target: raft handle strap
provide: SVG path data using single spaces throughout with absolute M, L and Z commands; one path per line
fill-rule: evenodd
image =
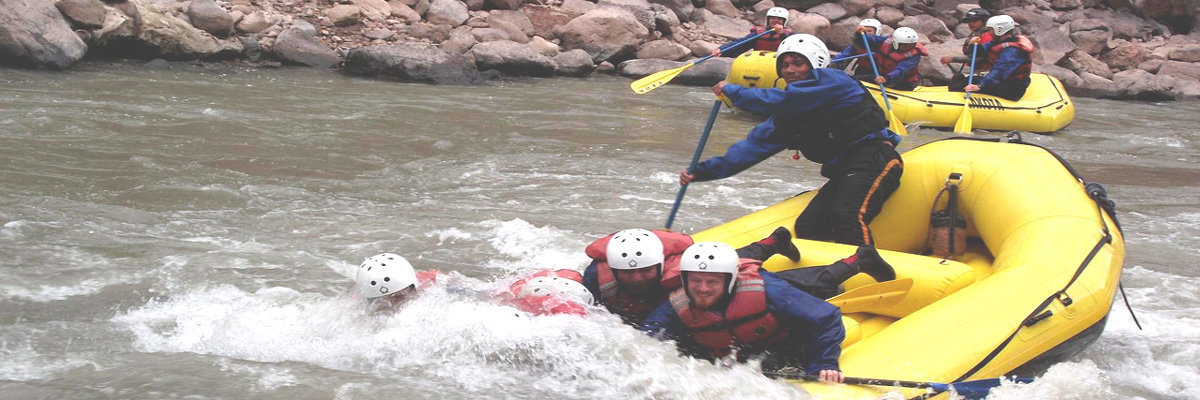
M 1025 320 L 1022 325 L 1026 327 L 1031 327 L 1036 324 L 1048 318 L 1054 314 L 1051 310 L 1046 310 L 1041 313 L 1031 317 Z

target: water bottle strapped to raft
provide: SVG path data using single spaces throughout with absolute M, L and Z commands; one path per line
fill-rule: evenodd
M 933 254 L 938 257 L 952 259 L 963 256 L 966 250 L 967 223 L 964 217 L 958 213 L 958 206 L 957 202 L 958 186 L 962 179 L 962 174 L 955 172 L 949 175 L 944 186 L 936 197 L 932 207 L 930 218 L 931 228 L 931 246 Z M 948 198 L 946 208 L 937 211 L 937 207 L 944 193 Z

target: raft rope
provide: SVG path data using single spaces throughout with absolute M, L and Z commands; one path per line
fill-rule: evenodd
M 1053 315 L 1051 311 L 1045 309 L 1057 299 L 1065 307 L 1069 306 L 1074 302 L 1066 292 L 1075 282 L 1094 258 L 1105 245 L 1112 243 L 1113 236 L 1104 222 L 1103 214 L 1107 213 L 1116 226 L 1119 232 L 1124 232 L 1116 217 L 1115 202 L 1107 198 L 1106 192 L 1101 184 L 1095 183 L 1087 183 L 1069 163 L 1056 153 L 1040 145 L 1023 142 L 1019 133 L 1013 130 L 1001 138 L 979 138 L 957 137 L 948 138 L 942 140 L 967 140 L 1014 143 L 1028 145 L 1040 148 L 1055 157 L 1084 187 L 1086 193 L 1096 203 L 1100 218 L 1101 229 L 1103 235 L 1084 260 L 1071 278 L 1062 289 L 1053 293 L 1031 312 L 1011 334 L 977 364 L 953 382 L 961 382 L 976 373 L 993 360 L 1017 335 L 1023 327 L 1030 327 Z M 926 399 L 941 392 L 937 392 L 914 397 L 911 399 Z

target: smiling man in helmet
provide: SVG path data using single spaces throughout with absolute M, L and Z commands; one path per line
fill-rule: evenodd
M 1023 97 L 1030 83 L 1030 75 L 1032 67 L 1032 53 L 1036 49 L 1029 38 L 1016 32 L 1015 22 L 1010 15 L 998 15 L 989 18 L 985 26 L 995 36 L 992 41 L 984 43 L 972 38 L 972 42 L 979 42 L 980 52 L 986 52 L 989 71 L 985 77 L 976 84 L 966 86 L 963 90 L 993 95 L 1015 101 Z
M 761 268 L 761 260 L 741 258 L 730 245 L 714 242 L 702 242 L 691 245 L 683 254 L 679 265 L 683 287 L 672 292 L 668 300 L 653 311 L 640 329 L 663 340 L 675 340 L 685 354 L 712 360 L 735 361 L 763 357 L 763 370 L 775 370 L 786 367 L 798 367 L 818 376 L 825 382 L 842 382 L 843 378 L 838 362 L 845 333 L 839 308 L 799 290 Z
M 765 26 L 756 26 L 752 28 L 749 34 L 739 39 L 730 42 L 712 51 L 711 55 L 715 57 L 736 57 L 750 48 L 765 51 L 776 51 L 783 39 L 795 33 L 787 25 L 789 17 L 789 11 L 781 7 L 773 7 L 767 10 Z M 760 37 L 754 41 L 752 47 L 741 46 L 734 48 L 735 44 L 768 30 L 773 28 L 774 31 Z
M 785 149 L 795 149 L 810 160 L 822 164 L 820 174 L 829 179 L 796 220 L 795 237 L 857 245 L 874 245 L 868 225 L 879 212 L 884 202 L 899 186 L 903 165 L 895 147 L 900 137 L 890 130 L 884 113 L 862 85 L 843 71 L 825 68 L 829 62 L 829 53 L 823 42 L 811 35 L 798 34 L 785 39 L 776 55 L 777 74 L 788 83 L 783 89 L 746 87 L 721 81 L 712 88 L 715 94 L 729 98 L 735 107 L 769 116 L 766 121 L 755 126 L 745 138 L 730 146 L 724 155 L 710 158 L 699 163 L 692 173 L 680 171 L 680 183 L 717 180 L 734 175 Z

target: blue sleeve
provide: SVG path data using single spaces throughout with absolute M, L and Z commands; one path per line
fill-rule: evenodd
M 735 143 L 729 147 L 724 155 L 710 158 L 700 162 L 692 172 L 695 177 L 695 181 L 708 181 L 726 178 L 741 172 L 775 154 L 783 150 L 785 143 L 773 143 L 766 140 L 774 131 L 774 118 L 768 118 L 768 120 L 757 125 L 750 132 L 747 137 Z
M 838 361 L 841 350 L 841 344 L 845 338 L 845 329 L 842 323 L 840 310 L 831 304 L 806 293 L 792 286 L 774 274 L 764 270 L 759 270 L 763 277 L 769 308 L 776 316 L 797 329 L 793 329 L 790 334 L 803 341 L 809 357 L 805 370 L 810 373 L 816 373 L 825 369 L 840 370 Z
M 597 261 L 593 260 L 585 269 L 583 273 L 582 283 L 591 293 L 598 304 L 601 299 L 596 265 Z
M 834 57 L 831 61 L 853 56 L 857 55 L 857 51 L 853 45 L 848 46 Z M 840 61 L 835 62 L 839 64 L 847 63 L 852 60 L 844 60 Z
M 791 83 L 783 89 L 769 88 L 750 88 L 735 84 L 726 84 L 721 91 L 736 107 L 762 114 L 772 115 L 802 113 L 806 113 L 832 104 L 836 108 L 856 102 L 860 99 L 863 93 L 861 85 L 843 71 L 825 68 L 819 68 L 812 71 L 807 79 Z
M 681 334 L 687 332 L 686 328 L 676 314 L 669 301 L 665 301 L 651 312 L 638 328 L 643 332 L 651 336 L 664 340 L 678 340 Z
M 1021 65 L 1024 60 L 1022 51 L 1018 49 L 1009 47 L 1001 51 L 990 71 L 978 84 L 982 88 L 993 86 L 1005 80 Z
M 892 71 L 886 74 L 887 82 L 894 82 L 902 78 L 907 75 L 909 71 L 915 70 L 919 65 L 922 56 L 918 54 L 900 61 Z

